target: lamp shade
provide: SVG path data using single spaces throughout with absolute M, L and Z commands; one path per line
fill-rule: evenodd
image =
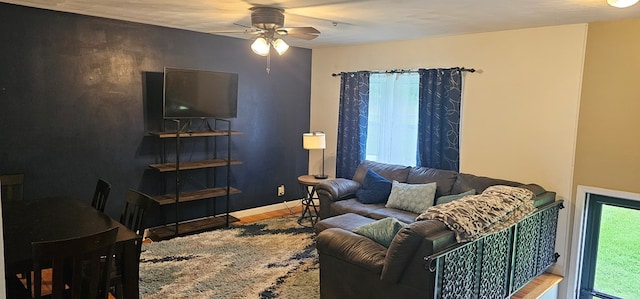
M 265 56 L 269 54 L 270 46 L 269 42 L 263 37 L 259 37 L 252 43 L 251 47 L 252 51 L 257 54 L 263 56 Z
M 633 5 L 637 3 L 640 0 L 607 0 L 608 4 L 614 7 L 621 8 L 625 8 Z
M 289 46 L 284 40 L 280 39 L 275 39 L 272 43 L 273 46 L 279 55 L 281 55 L 287 51 L 289 47 Z
M 325 149 L 326 147 L 325 138 L 325 134 L 322 132 L 312 132 L 308 133 L 304 133 L 303 136 L 303 148 L 306 149 Z

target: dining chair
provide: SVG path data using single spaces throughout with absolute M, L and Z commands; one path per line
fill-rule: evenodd
M 101 212 L 105 212 L 104 211 L 106 204 L 111 188 L 111 184 L 106 181 L 102 179 L 98 179 L 94 193 L 91 205 L 93 207 Z
M 135 232 L 139 235 L 143 235 L 144 229 L 146 212 L 157 203 L 149 195 L 133 189 L 129 189 L 127 193 L 125 206 L 120 218 L 120 222 L 125 226 Z
M 50 298 L 54 299 L 69 298 L 108 298 L 108 293 L 113 256 L 118 227 L 113 228 L 96 234 L 69 239 L 39 242 L 32 242 L 32 248 L 34 279 L 33 294 L 36 299 L 42 298 L 42 269 L 51 269 L 51 293 Z
M 3 199 L 8 200 L 23 200 L 24 180 L 24 174 L 20 173 L 18 174 L 6 174 L 0 175 L 0 181 L 2 196 Z
M 121 215 L 120 222 L 125 226 L 135 232 L 139 235 L 143 235 L 146 227 L 145 217 L 149 209 L 158 204 L 149 195 L 133 189 L 129 189 L 127 193 L 125 206 Z M 115 267 L 112 273 L 111 286 L 113 288 L 117 298 L 122 298 L 122 272 L 120 266 L 120 258 L 117 254 L 115 257 Z
M 0 197 L 4 200 L 22 200 L 24 196 L 24 173 L 19 173 L 17 174 L 6 174 L 0 175 L 0 186 L 1 184 Z M 22 278 L 26 280 L 26 283 L 29 287 L 31 284 L 31 277 L 30 272 L 25 271 L 20 274 Z

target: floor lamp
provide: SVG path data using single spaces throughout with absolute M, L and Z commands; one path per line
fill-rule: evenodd
M 325 173 L 324 166 L 324 151 L 326 147 L 325 136 L 324 132 L 315 131 L 313 132 L 303 134 L 303 148 L 309 150 L 318 149 L 322 149 L 322 173 L 313 176 L 317 179 L 325 179 L 328 177 Z

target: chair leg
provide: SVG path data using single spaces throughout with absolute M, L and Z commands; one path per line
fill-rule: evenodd
M 5 283 L 7 298 L 14 298 L 12 299 L 21 298 L 19 299 L 26 298 L 31 298 L 31 292 L 26 289 L 20 280 L 17 275 L 10 275 L 5 278 Z
M 123 293 L 123 288 L 122 283 L 120 279 L 112 279 L 110 285 L 109 291 L 111 295 L 115 296 L 116 299 L 119 299 L 124 298 Z
M 33 287 L 32 280 L 32 272 L 30 271 L 25 272 L 21 273 L 21 277 L 24 279 L 25 279 L 26 288 L 29 293 L 32 293 L 32 285 Z
M 123 298 L 124 298 L 123 293 L 123 289 L 121 283 L 118 283 L 115 288 L 116 290 L 116 298 L 120 299 Z

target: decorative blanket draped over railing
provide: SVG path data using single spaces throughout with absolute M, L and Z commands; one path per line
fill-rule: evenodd
M 528 189 L 499 185 L 488 187 L 482 194 L 467 196 L 452 202 L 431 207 L 415 219 L 420 220 L 435 219 L 443 222 L 455 233 L 457 241 L 462 242 L 472 241 L 476 239 L 505 229 L 523 219 L 535 210 L 533 203 L 534 193 Z

